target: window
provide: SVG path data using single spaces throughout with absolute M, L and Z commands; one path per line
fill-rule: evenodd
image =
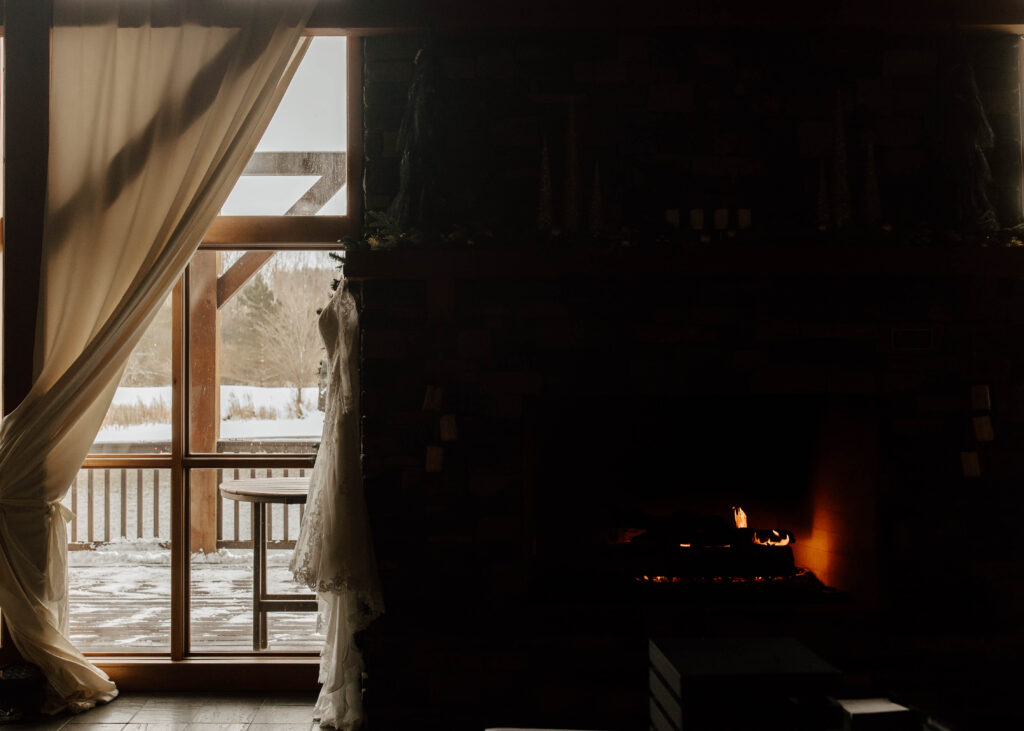
M 251 505 L 222 498 L 218 487 L 224 480 L 308 476 L 320 436 L 324 406 L 318 380 L 321 347 L 316 325 L 317 312 L 330 298 L 332 280 L 338 277 L 337 260 L 329 255 L 343 236 L 357 231 L 360 208 L 360 163 L 361 107 L 348 101 L 348 90 L 361 88 L 358 42 L 341 36 L 315 36 L 271 124 L 188 269 L 132 354 L 107 417 L 66 501 L 77 516 L 69 526 L 72 640 L 86 653 L 165 653 L 174 658 L 215 653 L 262 652 L 253 642 L 253 559 Z M 268 549 L 266 572 L 269 593 L 308 593 L 292 581 L 286 566 L 302 515 L 302 505 L 268 505 L 265 527 Z M 314 652 L 320 648 L 314 612 L 268 612 L 268 652 Z

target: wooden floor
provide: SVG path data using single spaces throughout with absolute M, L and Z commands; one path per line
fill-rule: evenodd
M 83 652 L 168 652 L 170 642 L 170 576 L 169 551 L 145 552 L 71 552 L 69 578 L 71 639 Z M 250 550 L 232 551 L 222 562 L 214 556 L 194 560 L 191 567 L 191 651 L 196 652 L 252 652 L 252 568 Z M 324 637 L 316 631 L 316 614 L 312 612 L 269 613 L 269 651 L 319 651 Z M 288 551 L 268 551 L 269 591 L 287 593 L 309 593 L 293 581 L 287 567 Z
M 37 717 L 9 725 L 4 725 L 4 729 L 23 729 L 81 731 L 173 731 L 180 728 L 195 731 L 312 731 L 321 728 L 312 719 L 316 693 L 260 695 L 223 695 L 180 693 L 129 693 L 123 694 L 110 703 L 75 716 Z

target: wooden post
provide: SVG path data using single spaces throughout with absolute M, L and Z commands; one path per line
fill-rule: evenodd
M 4 123 L 5 149 L 3 292 L 3 406 L 5 414 L 13 410 L 29 391 L 33 378 L 34 337 L 39 296 L 41 256 L 47 175 L 49 120 L 49 37 L 53 5 L 47 0 L 9 0 L 6 4 L 5 33 Z
M 6 0 L 4 8 L 4 94 L 5 98 L 3 126 L 5 153 L 3 196 L 4 200 L 2 369 L 2 406 L 5 414 L 13 410 L 27 394 L 33 380 L 34 335 L 39 295 L 41 250 L 45 204 L 49 132 L 50 29 L 52 21 L 52 0 Z M 0 620 L 0 665 L 21 660 L 6 628 Z
M 218 308 L 218 279 L 222 255 L 216 251 L 197 251 L 190 264 L 189 299 L 189 335 L 190 399 L 188 407 L 191 451 L 216 453 L 219 434 L 220 412 L 219 388 L 220 384 L 220 318 Z M 196 470 L 190 474 L 190 548 L 193 553 L 201 551 L 208 553 L 216 551 L 218 487 L 215 470 Z

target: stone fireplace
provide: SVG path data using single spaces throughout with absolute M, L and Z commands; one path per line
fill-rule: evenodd
M 1024 292 L 1013 250 L 913 247 L 903 238 L 822 239 L 814 225 L 821 157 L 830 160 L 835 83 L 850 95 L 850 149 L 862 154 L 858 123 L 872 120 L 886 212 L 909 232 L 930 201 L 928 129 L 938 53 L 926 35 L 878 34 L 696 37 L 668 32 L 594 38 L 580 34 L 508 34 L 451 38 L 441 63 L 457 116 L 446 173 L 458 180 L 464 221 L 490 216 L 534 224 L 541 139 L 556 147 L 565 129 L 560 107 L 534 104 L 571 88 L 590 101 L 580 112 L 580 166 L 589 180 L 598 160 L 611 219 L 623 227 L 623 239 L 573 245 L 547 239 L 498 241 L 485 246 L 352 253 L 346 266 L 362 305 L 365 477 L 389 612 L 367 638 L 366 659 L 380 709 L 410 708 L 410 718 L 463 719 L 465 727 L 558 725 L 577 728 L 645 728 L 646 680 L 630 670 L 646 666 L 646 636 L 796 636 L 843 671 L 848 690 L 892 694 L 933 710 L 979 713 L 1024 646 L 1016 629 L 1024 616 L 1023 551 L 1015 539 L 1024 470 Z M 579 573 L 628 529 L 676 516 L 728 522 L 738 504 L 754 527 L 792 531 L 794 562 L 821 581 L 826 602 L 799 594 L 664 595 L 657 585 L 623 599 Z M 417 39 L 385 36 L 366 40 L 366 207 L 384 209 L 399 187 L 398 133 Z M 1004 222 L 1020 220 L 1020 108 L 1016 70 L 1017 40 L 971 37 L 981 93 L 996 131 L 992 194 Z M 759 239 L 699 243 L 636 235 L 630 225 L 657 227 L 695 202 L 705 208 L 750 192 Z M 995 441 L 979 441 L 972 421 L 985 416 L 995 428 Z M 971 388 L 982 385 L 992 394 L 989 408 L 971 402 Z M 553 154 L 552 177 L 557 183 L 565 159 Z M 814 68 L 811 89 L 794 69 Z M 575 569 L 575 582 L 551 580 Z
M 419 698 L 424 707 L 457 703 L 458 687 L 487 707 L 528 691 L 537 716 L 585 726 L 577 709 L 629 717 L 646 692 L 616 670 L 644 662 L 641 636 L 686 633 L 796 635 L 855 678 L 940 704 L 932 689 L 944 665 L 918 666 L 922 646 L 953 667 L 974 656 L 947 633 L 982 616 L 990 633 L 1020 611 L 1003 589 L 1014 555 L 990 533 L 970 495 L 981 488 L 1010 496 L 1021 391 L 1013 377 L 1017 319 L 977 330 L 973 324 L 1017 300 L 1018 284 L 1004 281 L 995 299 L 954 279 L 789 278 L 625 276 L 521 277 L 525 264 L 503 276 L 448 278 L 400 261 L 417 255 L 380 255 L 370 270 L 355 256 L 349 266 L 362 297 L 365 473 L 388 610 L 367 651 L 389 683 L 416 693 L 416 665 L 388 664 L 399 656 L 445 657 L 446 684 Z M 670 595 L 580 590 L 578 580 L 553 591 L 544 574 L 586 565 L 622 531 L 635 523 L 680 512 L 728 521 L 733 504 L 743 506 L 752 527 L 792 530 L 794 560 L 830 588 L 825 601 L 799 594 Z M 971 435 L 970 386 L 989 383 L 1001 442 L 978 445 Z M 934 334 L 930 349 L 904 349 L 894 335 L 909 322 Z M 959 453 L 977 448 L 986 470 L 981 478 L 964 478 Z M 440 252 L 433 258 L 471 261 L 512 254 Z M 545 681 L 530 673 L 549 662 L 552 647 L 562 653 Z M 1002 635 L 983 653 L 1010 653 L 1014 643 Z
M 673 577 L 670 569 L 643 568 L 641 559 L 627 581 L 657 574 L 656 579 L 741 579 L 749 572 L 737 565 L 734 576 L 709 576 L 695 556 L 701 549 L 722 546 L 719 551 L 702 551 L 713 564 L 715 552 L 723 558 L 747 549 L 753 537 L 739 533 L 733 511 L 734 505 L 750 516 L 749 528 L 801 532 L 810 515 L 811 477 L 823 408 L 820 396 L 684 395 L 672 398 L 642 397 L 627 398 L 595 394 L 554 400 L 538 408 L 539 444 L 536 510 L 538 573 L 546 574 L 551 564 L 556 576 L 568 579 L 589 569 L 601 575 L 601 561 L 634 551 L 663 561 L 690 564 L 690 577 Z M 755 550 L 755 554 L 783 553 Z

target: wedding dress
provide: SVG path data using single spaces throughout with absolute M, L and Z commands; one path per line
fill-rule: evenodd
M 353 636 L 383 611 L 383 606 L 362 483 L 359 402 L 358 316 L 354 298 L 343 280 L 327 307 L 320 314 L 318 326 L 327 351 L 328 386 L 326 411 L 320 446 L 311 477 L 307 505 L 290 566 L 295 577 L 318 594 L 320 626 L 325 627 L 326 639 L 321 655 L 319 680 L 323 684 L 313 714 L 322 726 L 353 730 L 362 723 L 361 681 L 362 661 Z

